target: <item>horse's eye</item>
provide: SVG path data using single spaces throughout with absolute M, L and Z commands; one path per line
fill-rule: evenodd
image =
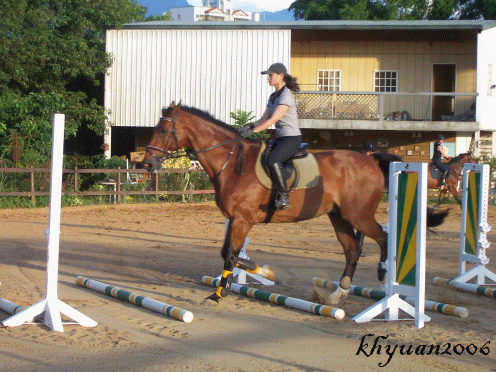
M 163 128 L 159 131 L 164 134 L 168 132 L 168 129 L 167 128 Z

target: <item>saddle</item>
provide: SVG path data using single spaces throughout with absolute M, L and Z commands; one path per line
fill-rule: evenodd
M 434 163 L 430 163 L 429 166 L 430 173 L 432 178 L 439 180 L 441 180 L 442 174 L 443 173 Z M 449 169 L 446 177 L 446 181 L 448 179 L 450 174 L 450 170 Z
M 289 160 L 282 164 L 282 172 L 289 191 L 297 189 L 311 188 L 316 186 L 321 178 L 315 157 L 307 152 L 308 143 L 302 143 L 297 153 Z M 257 159 L 255 167 L 255 171 L 257 178 L 261 185 L 268 189 L 272 189 L 272 180 L 270 177 L 270 172 L 266 164 L 266 159 L 274 144 L 271 141 L 262 143 Z

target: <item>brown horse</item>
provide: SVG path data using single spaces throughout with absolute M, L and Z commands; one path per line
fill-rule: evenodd
M 168 108 L 163 110 L 163 114 L 155 128 L 141 166 L 151 172 L 156 171 L 160 168 L 162 160 L 183 147 L 187 148 L 187 153 L 195 155 L 212 181 L 216 192 L 216 203 L 225 217 L 230 220 L 221 254 L 224 261 L 224 269 L 219 289 L 207 299 L 216 301 L 225 296 L 232 281 L 232 269 L 237 267 L 268 277 L 273 273 L 248 260 L 237 257 L 252 226 L 259 223 L 273 222 L 277 223 L 301 221 L 327 214 L 335 230 L 337 238 L 343 247 L 346 259 L 346 265 L 337 290 L 326 301 L 330 303 L 337 303 L 342 295 L 347 295 L 360 254 L 360 248 L 356 241 L 354 228 L 376 241 L 380 248 L 380 261 L 385 262 L 387 255 L 387 235 L 373 217 L 383 194 L 385 178 L 377 162 L 371 157 L 356 152 L 339 150 L 314 153 L 320 172 L 319 182 L 314 188 L 296 190 L 290 193 L 291 209 L 275 210 L 273 200 L 273 192 L 263 187 L 258 181 L 254 170 L 256 161 L 261 145 L 259 141 L 242 139 L 234 128 L 213 118 L 204 112 L 172 103 Z M 379 281 L 384 279 L 385 271 L 379 263 L 378 273 Z
M 477 163 L 471 156 L 471 152 L 467 152 L 459 155 L 451 159 L 448 163 L 449 170 L 449 175 L 445 181 L 445 185 L 439 186 L 440 181 L 438 176 L 439 170 L 431 165 L 429 166 L 428 175 L 428 188 L 433 189 L 439 189 L 439 198 L 437 203 L 434 208 L 435 210 L 441 204 L 445 197 L 448 190 L 458 202 L 461 206 L 461 198 L 458 193 L 458 186 L 462 179 L 462 171 L 465 163 Z

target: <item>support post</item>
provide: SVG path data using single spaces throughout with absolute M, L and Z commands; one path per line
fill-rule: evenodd
M 63 332 L 63 327 L 61 317 L 61 313 L 66 315 L 82 326 L 87 327 L 95 327 L 98 323 L 91 319 L 59 300 L 57 295 L 59 252 L 60 220 L 63 156 L 64 126 L 65 114 L 55 114 L 53 119 L 52 136 L 52 155 L 50 189 L 49 222 L 49 226 L 45 234 L 48 240 L 47 255 L 46 298 L 3 321 L 3 325 L 7 327 L 19 326 L 31 320 L 41 314 L 44 314 L 42 323 L 46 325 L 50 330 L 54 331 Z

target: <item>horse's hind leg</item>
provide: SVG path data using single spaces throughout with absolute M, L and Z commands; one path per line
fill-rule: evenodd
M 378 277 L 379 281 L 383 281 L 385 277 L 386 271 L 385 266 L 385 262 L 387 258 L 387 233 L 383 229 L 381 225 L 376 222 L 374 218 L 367 219 L 369 220 L 363 219 L 358 222 L 356 227 L 367 236 L 375 241 L 379 245 L 380 249 L 380 262 L 378 266 Z
M 331 212 L 329 215 L 330 220 L 335 230 L 337 237 L 343 248 L 346 260 L 346 264 L 338 288 L 328 298 L 328 304 L 338 304 L 342 296 L 347 296 L 360 254 L 360 248 L 356 239 L 353 227 L 350 222 L 344 220 L 339 213 Z

